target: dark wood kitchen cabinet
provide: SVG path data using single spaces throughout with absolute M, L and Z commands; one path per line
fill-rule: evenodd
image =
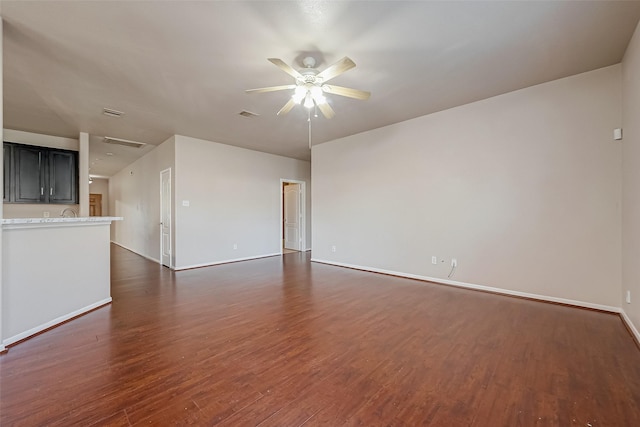
M 11 146 L 7 144 L 3 144 L 3 202 L 9 202 L 10 194 L 10 185 L 11 163 Z
M 74 204 L 78 203 L 78 177 L 77 152 L 50 148 L 10 143 L 4 143 L 4 151 L 5 157 L 9 153 L 10 162 L 8 167 L 6 157 L 4 163 L 5 171 L 4 176 L 9 178 L 8 190 L 5 182 L 5 202 L 12 203 L 27 203 Z
M 78 203 L 77 191 L 78 183 L 77 153 L 72 151 L 49 150 L 49 171 L 48 175 L 49 183 L 49 203 L 72 204 Z
M 46 166 L 43 161 L 46 156 L 46 151 L 39 147 L 32 146 L 14 145 L 12 151 L 13 178 L 11 188 L 14 190 L 10 202 L 23 203 L 40 203 L 44 201 L 44 177 L 46 170 Z

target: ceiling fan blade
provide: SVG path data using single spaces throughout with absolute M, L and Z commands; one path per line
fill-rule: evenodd
M 268 58 L 268 62 L 269 61 L 290 75 L 297 79 L 302 79 L 303 77 L 301 74 L 290 66 L 280 59 L 276 58 Z
M 350 58 L 345 57 L 340 60 L 318 74 L 317 77 L 321 77 L 323 82 L 326 82 L 335 77 L 355 67 L 356 65 Z
M 289 101 L 278 111 L 277 115 L 283 115 L 288 113 L 296 104 L 296 103 L 293 99 L 289 99 Z
M 337 95 L 348 97 L 361 100 L 366 100 L 370 97 L 371 93 L 366 91 L 338 86 L 332 85 L 323 85 L 322 88 L 324 92 Z
M 245 90 L 246 93 L 260 93 L 276 91 L 283 90 L 291 89 L 295 89 L 297 85 L 282 85 L 280 86 L 276 86 L 260 88 Z
M 323 103 L 317 104 L 317 106 L 325 117 L 325 118 L 330 119 L 335 116 L 335 112 L 331 106 L 327 103 Z

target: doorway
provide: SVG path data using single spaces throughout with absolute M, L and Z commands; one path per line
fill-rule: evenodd
M 92 193 L 89 196 L 89 216 L 102 216 L 102 194 Z
M 171 268 L 172 249 L 171 247 L 172 237 L 171 196 L 171 167 L 160 172 L 160 231 L 161 261 L 162 265 Z
M 280 231 L 281 247 L 281 254 L 297 251 L 304 251 L 306 243 L 305 228 L 305 196 L 306 186 L 304 181 L 280 179 L 281 193 L 281 227 Z

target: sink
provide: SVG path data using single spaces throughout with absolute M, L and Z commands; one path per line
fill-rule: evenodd
M 63 210 L 61 214 L 62 217 L 77 217 L 77 215 L 76 211 L 71 208 L 67 208 Z

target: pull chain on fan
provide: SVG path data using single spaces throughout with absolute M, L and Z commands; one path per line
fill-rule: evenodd
M 310 108 L 308 111 L 308 137 L 309 147 L 310 151 L 312 147 L 312 142 L 311 123 L 311 117 Z M 316 116 L 317 118 L 317 113 Z

